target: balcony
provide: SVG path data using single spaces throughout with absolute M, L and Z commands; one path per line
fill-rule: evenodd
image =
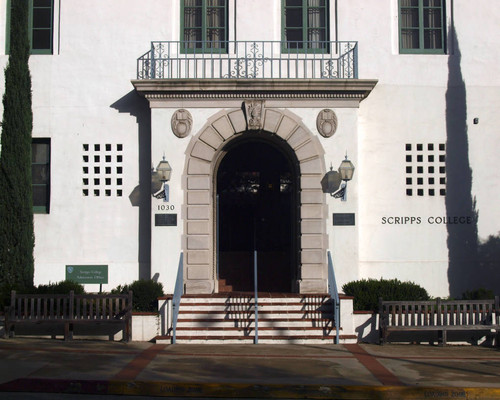
M 151 49 L 137 60 L 137 80 L 216 79 L 237 79 L 241 80 L 262 79 L 300 79 L 304 80 L 319 79 L 358 79 L 357 67 L 358 63 L 357 42 L 336 41 L 313 42 L 244 41 L 204 42 L 170 41 L 155 41 L 151 43 Z

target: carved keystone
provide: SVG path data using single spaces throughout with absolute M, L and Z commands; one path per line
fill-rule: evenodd
M 263 120 L 262 115 L 263 117 L 264 100 L 252 100 L 244 102 L 245 107 L 246 115 L 248 130 L 259 130 L 263 129 Z

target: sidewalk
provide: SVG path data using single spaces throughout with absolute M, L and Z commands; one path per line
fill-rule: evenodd
M 111 394 L 176 397 L 269 398 L 366 399 L 424 399 L 435 398 L 500 399 L 500 352 L 498 348 L 462 346 L 435 347 L 426 345 L 207 345 L 170 345 L 141 342 L 128 343 L 80 340 L 69 342 L 26 338 L 0 339 L 0 392 L 41 392 Z

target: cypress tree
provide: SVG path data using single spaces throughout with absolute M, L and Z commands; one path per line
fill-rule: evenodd
M 30 50 L 28 32 L 28 0 L 16 0 L 11 2 L 10 49 L 9 61 L 5 71 L 5 90 L 3 98 L 3 112 L 0 157 L 0 286 L 7 287 L 29 288 L 33 285 L 34 265 L 33 251 L 34 245 L 32 185 L 31 166 L 31 140 L 32 128 L 31 79 L 28 62 Z

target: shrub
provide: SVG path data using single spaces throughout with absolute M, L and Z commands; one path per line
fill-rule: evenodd
M 161 283 L 150 280 L 145 280 L 141 279 L 135 281 L 129 285 L 120 285 L 111 291 L 111 293 L 128 293 L 129 289 L 133 291 L 133 311 L 150 312 L 158 311 L 158 303 L 157 301 L 158 297 L 163 296 L 163 286 Z
M 428 300 L 429 296 L 426 290 L 415 283 L 409 282 L 402 282 L 396 279 L 388 280 L 362 279 L 364 280 L 354 281 L 345 284 L 342 288 L 345 294 L 354 297 L 354 311 L 364 310 L 369 311 L 378 311 L 378 300 L 381 296 L 384 300 L 397 301 L 401 301 L 406 300 L 411 301 Z
M 467 291 L 462 294 L 462 299 L 465 300 L 481 300 L 494 299 L 495 297 L 494 292 L 491 290 L 483 288 L 479 288 L 471 291 Z
M 84 294 L 85 292 L 84 288 L 81 284 L 71 281 L 60 281 L 60 282 L 30 287 L 22 287 L 19 285 L 9 285 L 5 284 L 0 287 L 0 312 L 3 312 L 6 307 L 10 306 L 11 302 L 11 291 L 14 290 L 18 293 L 23 294 L 68 294 L 72 289 L 75 294 Z
M 76 294 L 84 294 L 85 292 L 83 285 L 80 284 L 73 281 L 64 280 L 56 283 L 51 283 L 44 285 L 40 285 L 33 289 L 35 290 L 31 292 L 25 290 L 21 293 L 49 294 L 69 294 L 71 290 Z
M 11 305 L 11 291 L 14 290 L 17 292 L 22 292 L 23 290 L 26 294 L 30 289 L 22 289 L 21 285 L 16 285 L 4 284 L 0 286 L 0 314 L 4 313 L 5 308 Z M 33 287 L 31 290 L 32 294 L 33 293 L 35 289 Z

